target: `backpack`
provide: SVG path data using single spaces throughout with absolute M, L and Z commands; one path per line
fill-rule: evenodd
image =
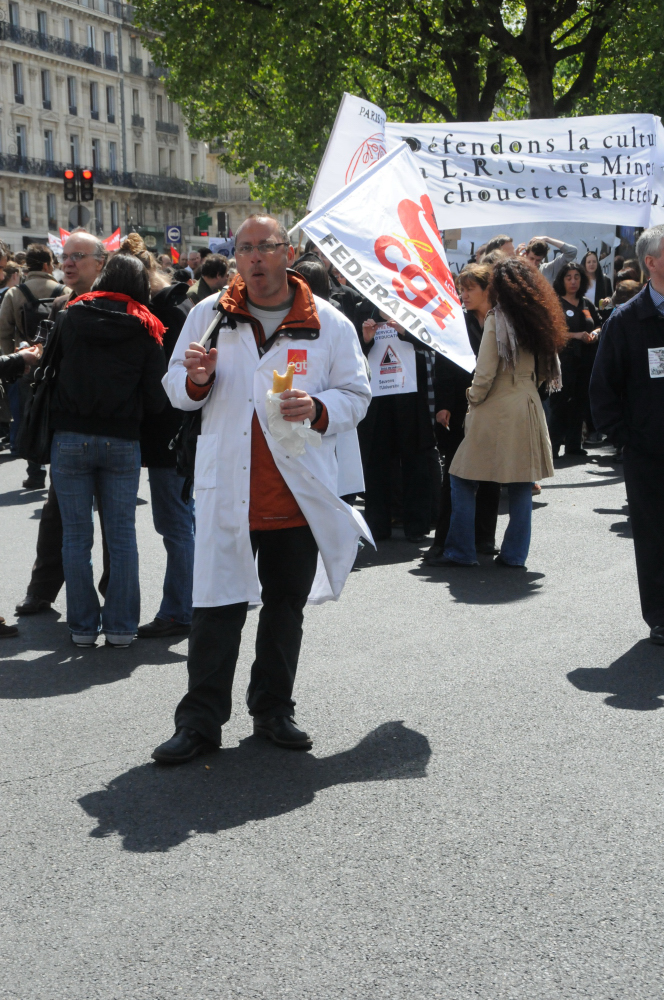
M 38 299 L 32 292 L 26 283 L 22 283 L 17 286 L 25 300 L 20 308 L 23 324 L 23 339 L 32 345 L 37 337 L 40 322 L 49 318 L 54 299 L 66 292 L 66 286 L 58 284 L 53 295 L 46 298 Z

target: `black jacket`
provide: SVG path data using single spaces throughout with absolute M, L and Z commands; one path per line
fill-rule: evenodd
M 4 355 L 0 356 L 0 379 L 8 382 L 12 382 L 19 378 L 23 373 L 25 368 L 25 363 L 18 353 L 8 355 Z
M 142 423 L 140 436 L 142 464 L 149 467 L 176 467 L 175 451 L 169 449 L 169 444 L 177 433 L 184 417 L 183 411 L 175 409 L 168 400 L 163 410 L 158 413 L 146 413 Z M 194 303 L 187 297 L 188 285 L 183 282 L 177 282 L 161 290 L 152 297 L 150 308 L 153 313 L 166 327 L 163 343 L 166 364 L 169 361 L 188 314 Z
M 450 429 L 462 433 L 462 427 L 468 407 L 466 391 L 472 383 L 473 373 L 467 372 L 444 356 L 438 356 L 437 361 L 435 387 L 436 412 L 445 409 L 451 412 Z M 477 358 L 482 338 L 482 328 L 474 314 L 464 310 L 464 315 L 470 346 Z
M 126 303 L 98 298 L 89 303 L 78 303 L 68 308 L 58 319 L 61 349 L 51 406 L 51 426 L 56 430 L 138 440 L 143 412 L 160 412 L 168 400 L 160 381 L 166 369 L 164 351 L 137 318 L 126 314 Z
M 590 385 L 591 410 L 596 429 L 607 434 L 614 444 L 625 445 L 637 452 L 655 455 L 664 455 L 664 376 L 652 377 L 650 365 L 657 367 L 658 355 L 649 355 L 649 350 L 657 348 L 664 349 L 664 320 L 653 305 L 649 282 L 634 298 L 615 309 L 603 327 Z M 662 350 L 660 366 L 664 374 L 664 350 Z

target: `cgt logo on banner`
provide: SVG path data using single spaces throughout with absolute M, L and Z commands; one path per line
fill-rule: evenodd
M 389 317 L 393 318 L 423 343 L 437 350 L 469 372 L 475 368 L 475 359 L 470 348 L 462 309 L 446 259 L 428 191 L 408 144 L 402 143 L 372 168 L 336 194 L 302 221 L 301 228 L 360 292 Z

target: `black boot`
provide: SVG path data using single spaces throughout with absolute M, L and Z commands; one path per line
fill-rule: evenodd
M 212 753 L 219 748 L 196 731 L 187 727 L 180 727 L 170 739 L 156 748 L 151 755 L 154 760 L 163 763 L 181 763 L 189 761 L 202 754 Z

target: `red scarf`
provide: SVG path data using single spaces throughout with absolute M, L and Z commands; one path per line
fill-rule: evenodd
M 87 302 L 97 298 L 105 298 L 115 301 L 127 302 L 127 314 L 138 318 L 143 326 L 147 328 L 148 332 L 161 346 L 163 342 L 163 335 L 166 329 L 158 318 L 151 313 L 148 308 L 124 293 L 105 291 L 93 291 L 83 294 L 65 304 L 67 308 L 72 305 L 79 302 Z

